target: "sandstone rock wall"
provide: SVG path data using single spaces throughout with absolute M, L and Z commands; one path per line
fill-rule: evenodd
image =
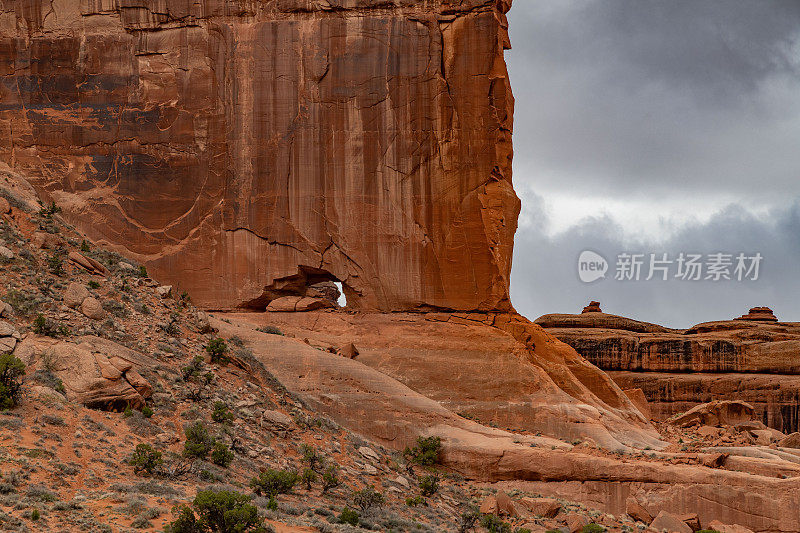
M 0 160 L 32 177 L 36 190 L 59 203 L 68 219 L 97 241 L 107 243 L 147 265 L 149 272 L 189 293 L 198 305 L 221 309 L 242 306 L 263 308 L 277 296 L 302 295 L 308 285 L 328 279 L 342 280 L 350 307 L 385 310 L 427 309 L 506 310 L 513 241 L 519 204 L 511 184 L 513 102 L 503 55 L 509 44 L 505 15 L 511 0 L 2 0 L 0 8 Z
M 769 426 L 788 433 L 800 430 L 800 324 L 767 320 L 734 320 L 703 323 L 686 330 L 675 330 L 603 313 L 591 313 L 579 315 L 545 315 L 535 321 L 550 333 L 571 346 L 586 359 L 607 372 L 622 389 L 640 388 L 644 391 L 656 419 L 663 419 L 702 403 L 714 400 L 743 400 L 753 405 L 762 421 Z

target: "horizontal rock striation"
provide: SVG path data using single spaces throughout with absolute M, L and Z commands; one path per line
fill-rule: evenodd
M 502 51 L 509 47 L 505 14 L 511 0 L 237 0 L 51 0 L 5 0 L 0 9 L 0 161 L 29 176 L 40 194 L 57 202 L 66 217 L 94 240 L 110 245 L 147 266 L 150 273 L 188 293 L 198 305 L 219 309 L 246 307 L 261 309 L 280 296 L 305 296 L 306 287 L 322 281 L 341 280 L 349 307 L 382 310 L 509 310 L 509 274 L 519 203 L 511 184 L 513 101 Z
M 671 330 L 660 326 L 602 313 L 574 315 L 545 315 L 534 321 L 571 346 L 588 360 L 607 372 L 622 389 L 642 388 L 649 402 L 655 419 L 663 419 L 701 403 L 716 400 L 742 400 L 754 406 L 759 417 L 765 424 L 788 433 L 800 429 L 800 323 L 775 322 L 772 314 L 761 311 L 748 319 L 711 322 L 696 325 L 686 330 Z

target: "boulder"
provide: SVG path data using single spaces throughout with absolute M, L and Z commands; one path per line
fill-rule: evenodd
M 755 411 L 752 405 L 742 401 L 734 400 L 716 400 L 711 402 L 698 405 L 684 413 L 674 416 L 667 421 L 671 424 L 680 427 L 688 427 L 698 425 L 706 425 L 719 427 L 728 426 L 733 426 L 739 423 L 746 422 L 753 419 Z
M 1 301 L 0 302 L 0 317 L 7 317 L 11 316 L 12 313 L 13 315 L 13 309 L 8 303 Z
M 59 235 L 43 232 L 35 232 L 32 238 L 32 242 L 35 247 L 39 249 L 53 249 L 57 248 L 63 244 L 63 240 Z
M 635 497 L 629 496 L 626 501 L 626 514 L 636 521 L 646 524 L 650 524 L 653 519 L 652 515 L 637 501 Z
M 725 524 L 719 521 L 715 520 L 708 523 L 708 529 L 714 530 L 720 533 L 753 533 L 752 530 L 740 525 L 736 524 Z
M 9 202 L 5 198 L 0 196 L 0 215 L 4 215 L 10 213 L 11 211 L 11 206 Z
M 495 497 L 497 506 L 497 511 L 498 515 L 513 517 L 518 517 L 518 512 L 514 502 L 508 494 L 501 490 L 496 493 Z
M 272 300 L 267 306 L 266 311 L 273 312 L 297 312 L 310 311 L 323 308 L 331 308 L 336 306 L 328 300 L 321 298 L 306 297 L 298 296 L 284 296 Z
M 4 246 L 0 246 L 0 258 L 7 260 L 12 260 L 15 256 L 15 255 L 12 250 Z
M 359 354 L 358 350 L 353 343 L 349 343 L 344 346 L 339 348 L 337 352 L 339 355 L 350 359 L 355 359 Z
M 517 503 L 532 515 L 537 517 L 546 518 L 554 518 L 560 511 L 562 506 L 558 501 L 552 498 L 541 498 L 523 497 Z
M 87 317 L 94 320 L 99 320 L 105 317 L 105 313 L 100 302 L 96 298 L 92 297 L 88 297 L 83 300 L 81 307 L 81 313 Z
M 567 530 L 571 533 L 577 533 L 582 531 L 584 527 L 592 523 L 590 519 L 582 514 L 574 513 L 570 513 L 565 517 L 566 526 Z
M 133 265 L 129 263 L 124 261 L 121 261 L 117 263 L 117 267 L 121 270 L 128 272 L 132 272 L 136 270 L 136 269 Z
M 173 287 L 170 285 L 157 286 L 155 290 L 157 296 L 162 299 L 166 299 L 172 296 Z
M 487 496 L 481 503 L 479 507 L 479 512 L 482 514 L 499 514 L 498 509 L 497 500 L 495 496 Z
M 680 516 L 680 519 L 688 526 L 693 530 L 691 531 L 697 531 L 701 529 L 701 525 L 699 517 L 695 512 L 690 514 L 685 514 Z
M 680 517 L 666 511 L 661 510 L 650 525 L 650 528 L 658 532 L 675 533 L 693 533 L 692 528 L 683 521 Z
M 800 449 L 800 432 L 794 432 L 785 437 L 778 442 L 778 446 L 787 448 Z
M 75 251 L 70 251 L 68 255 L 69 261 L 93 274 L 102 275 L 107 275 L 108 271 L 105 266 L 93 259 L 85 256 Z
M 282 431 L 290 428 L 293 424 L 293 420 L 287 415 L 278 411 L 270 410 L 265 410 L 262 414 L 262 426 L 266 426 L 272 429 Z
M 63 299 L 64 305 L 73 309 L 78 308 L 86 298 L 90 297 L 90 291 L 81 283 L 75 282 L 71 282 L 67 287 L 64 293 Z

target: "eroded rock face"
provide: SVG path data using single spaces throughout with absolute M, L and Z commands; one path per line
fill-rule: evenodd
M 653 417 L 662 420 L 702 403 L 718 400 L 741 400 L 753 406 L 759 419 L 769 426 L 787 433 L 800 429 L 800 344 L 800 323 L 776 322 L 766 317 L 766 308 L 755 308 L 747 315 L 753 318 L 702 323 L 685 330 L 672 329 L 623 317 L 601 313 L 565 315 L 545 315 L 534 321 L 571 346 L 585 358 L 607 372 L 622 389 L 640 388 L 649 402 Z
M 305 294 L 305 287 L 331 278 L 343 281 L 349 307 L 388 310 L 443 308 L 465 310 L 509 309 L 508 282 L 519 203 L 511 184 L 511 136 L 513 105 L 503 54 L 509 44 L 505 15 L 511 0 L 327 0 L 202 0 L 137 1 L 8 0 L 0 4 L 0 160 L 31 176 L 37 190 L 63 207 L 63 214 L 96 241 L 109 244 L 147 266 L 149 273 L 189 293 L 196 304 L 219 309 L 246 306 L 264 309 L 274 297 Z

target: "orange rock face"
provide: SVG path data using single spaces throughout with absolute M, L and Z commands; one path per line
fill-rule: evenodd
M 146 265 L 151 274 L 190 294 L 196 304 L 217 309 L 243 307 L 262 308 L 278 296 L 305 296 L 306 286 L 325 280 L 341 280 L 350 307 L 383 310 L 444 309 L 465 310 L 506 310 L 513 241 L 519 204 L 511 184 L 511 136 L 513 104 L 503 53 L 509 45 L 505 15 L 511 0 L 354 1 L 267 0 L 139 1 L 10 0 L 0 4 L 0 160 L 32 177 L 36 189 L 62 206 L 64 215 L 95 240 L 109 244 Z
M 657 325 L 603 313 L 572 315 L 545 315 L 534 321 L 571 346 L 588 360 L 607 372 L 622 389 L 642 389 L 655 419 L 662 420 L 677 413 L 684 412 L 698 404 L 715 400 L 741 400 L 753 406 L 759 419 L 769 426 L 787 433 L 800 430 L 800 357 L 800 323 L 777 322 L 766 317 L 765 308 L 755 308 L 748 316 L 759 318 L 701 323 L 686 330 L 670 329 Z

